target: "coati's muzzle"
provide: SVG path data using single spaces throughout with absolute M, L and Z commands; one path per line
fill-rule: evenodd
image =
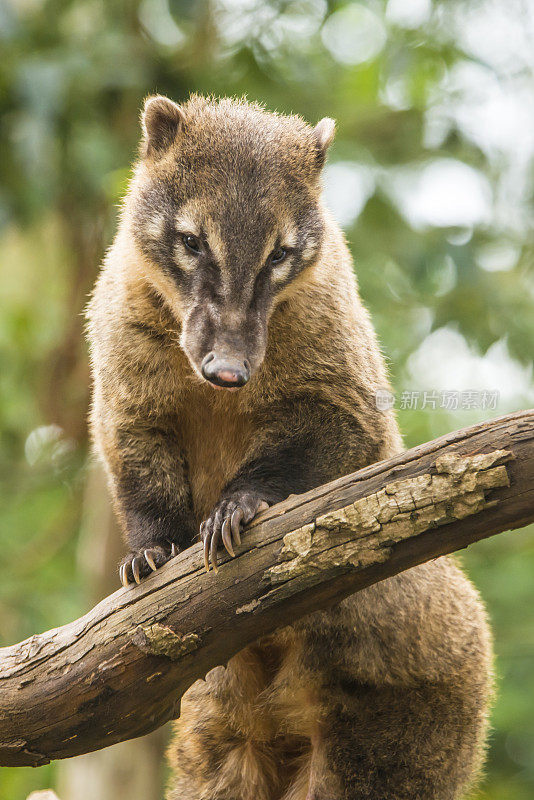
M 244 386 L 248 381 L 250 377 L 250 365 L 247 359 L 241 360 L 212 351 L 203 358 L 201 365 L 201 371 L 204 378 L 216 386 L 222 388 L 238 388 Z
M 217 305 L 213 302 L 198 302 L 186 316 L 183 322 L 181 344 L 193 367 L 200 376 L 214 387 L 229 390 L 239 389 L 248 383 L 262 363 L 266 350 L 267 339 L 268 309 L 249 304 L 245 309 L 237 311 L 229 305 Z

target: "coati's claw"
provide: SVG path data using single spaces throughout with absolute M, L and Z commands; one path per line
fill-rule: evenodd
M 238 507 L 233 513 L 231 517 L 231 530 L 237 544 L 237 545 L 241 545 L 241 540 L 240 529 L 241 523 L 243 519 L 244 514 L 242 508 Z
M 234 547 L 241 544 L 241 527 L 247 524 L 259 513 L 269 507 L 267 503 L 253 491 L 245 491 L 234 494 L 227 499 L 220 502 L 210 517 L 200 525 L 200 537 L 203 543 L 204 563 L 206 571 L 210 571 L 210 564 L 217 572 L 217 550 L 221 540 L 230 556 L 235 557 Z
M 222 525 L 221 531 L 223 543 L 226 549 L 230 556 L 235 557 L 235 553 L 232 546 L 231 533 L 230 524 L 231 524 L 229 516 L 228 518 L 227 516 Z
M 173 543 L 169 542 L 164 545 L 154 543 L 151 547 L 132 552 L 126 556 L 119 568 L 119 575 L 122 586 L 126 587 L 134 582 L 138 584 L 146 577 L 156 571 L 179 552 L 179 548 Z
M 155 551 L 151 550 L 144 550 L 144 556 L 152 571 L 156 571 L 158 569 L 154 560 L 154 556 L 156 555 Z
M 132 562 L 131 566 L 134 579 L 137 584 L 140 584 L 141 579 L 140 570 L 140 561 L 139 557 L 135 557 Z
M 209 559 L 209 552 L 210 538 L 206 535 L 205 531 L 206 525 L 205 521 L 201 523 L 200 530 L 200 536 L 203 543 L 203 548 L 204 564 L 206 572 L 209 572 L 210 568 Z
M 211 537 L 210 550 L 210 561 L 214 571 L 216 573 L 218 572 L 217 555 L 217 551 L 219 538 L 218 533 L 212 533 Z

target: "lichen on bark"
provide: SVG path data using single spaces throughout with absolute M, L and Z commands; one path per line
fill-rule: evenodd
M 510 485 L 505 463 L 513 456 L 505 450 L 496 450 L 490 453 L 464 456 L 449 453 L 436 459 L 433 470 L 414 477 L 391 482 L 375 493 L 366 496 L 345 507 L 319 516 L 315 521 L 285 535 L 278 563 L 265 571 L 263 584 L 273 587 L 295 580 L 299 590 L 305 585 L 312 585 L 317 580 L 323 580 L 326 573 L 336 574 L 341 570 L 353 569 L 386 561 L 394 544 L 414 535 L 478 513 L 492 502 L 485 497 L 487 490 Z
M 182 634 L 175 632 L 170 627 L 157 623 L 144 626 L 137 626 L 133 638 L 134 643 L 144 652 L 149 654 L 166 657 L 174 661 L 179 660 L 199 647 L 200 643 L 200 636 L 194 633 Z

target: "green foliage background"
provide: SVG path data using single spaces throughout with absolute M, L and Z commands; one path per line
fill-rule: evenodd
M 484 389 L 500 391 L 498 407 L 451 410 L 427 407 L 400 409 L 400 421 L 410 446 L 468 423 L 533 404 L 532 361 L 534 340 L 533 203 L 534 149 L 533 12 L 522 0 L 447 1 L 415 0 L 269 0 L 142 0 L 3 0 L 0 4 L 0 295 L 0 549 L 3 565 L 0 587 L 0 640 L 3 645 L 68 621 L 86 609 L 87 598 L 76 555 L 88 458 L 86 424 L 88 373 L 81 312 L 103 253 L 115 231 L 117 208 L 137 147 L 139 109 L 147 93 L 164 92 L 179 101 L 193 91 L 250 96 L 279 111 L 297 112 L 314 122 L 326 115 L 336 118 L 339 128 L 327 171 L 327 194 L 344 221 L 363 295 L 372 312 L 391 370 L 399 408 L 403 391 Z M 461 558 L 487 602 L 495 633 L 498 692 L 486 775 L 477 800 L 529 800 L 534 794 L 534 530 L 528 529 L 480 543 Z M 23 800 L 32 789 L 54 786 L 56 765 L 35 769 L 0 769 L 0 798 Z

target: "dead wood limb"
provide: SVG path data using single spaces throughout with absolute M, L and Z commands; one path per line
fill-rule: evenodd
M 199 544 L 191 547 L 139 586 L 116 591 L 79 620 L 0 650 L 0 765 L 34 765 L 95 750 L 149 732 L 177 714 L 180 696 L 193 681 L 229 658 L 259 636 L 396 573 L 499 532 L 520 527 L 534 521 L 534 411 L 525 411 L 452 433 L 274 506 L 249 528 L 234 560 L 222 557 L 218 574 L 205 573 Z

